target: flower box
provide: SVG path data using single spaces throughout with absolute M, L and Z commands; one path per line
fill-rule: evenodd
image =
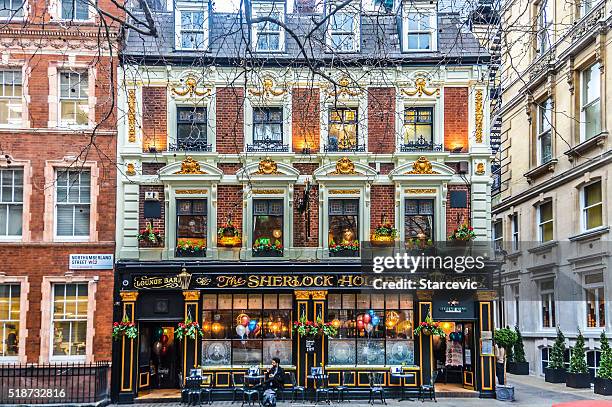
M 566 377 L 566 386 L 573 388 L 590 388 L 590 373 L 573 373 L 567 372 Z
M 545 377 L 545 382 L 552 383 L 564 383 L 566 382 L 566 378 L 567 372 L 565 369 L 554 369 L 546 368 L 544 369 Z
M 206 255 L 206 248 L 196 249 L 198 250 L 191 248 L 187 249 L 181 248 L 177 248 L 175 253 L 177 257 L 205 257 Z
M 507 369 L 508 373 L 519 375 L 529 375 L 529 362 L 508 362 L 507 365 Z
M 259 250 L 253 250 L 252 255 L 254 257 L 283 257 L 283 253 L 282 249 L 281 251 L 273 249 L 261 249 Z
M 594 392 L 597 394 L 608 396 L 612 396 L 612 379 L 608 379 L 596 377 L 594 380 Z
M 359 257 L 359 250 L 345 249 L 339 249 L 341 250 L 334 251 L 330 251 L 329 255 L 331 256 L 329 257 Z

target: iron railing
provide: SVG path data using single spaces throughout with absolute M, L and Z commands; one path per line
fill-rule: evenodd
M 289 152 L 289 144 L 283 144 L 281 140 L 274 140 L 267 138 L 260 140 L 254 140 L 253 144 L 247 144 L 246 152 Z
M 331 141 L 326 145 L 324 147 L 324 151 L 327 152 L 365 152 L 366 148 L 365 144 L 358 144 L 345 146 L 341 146 L 337 143 Z
M 109 384 L 110 366 L 109 362 L 97 362 L 95 363 L 62 363 L 40 364 L 0 364 L 0 405 L 15 404 L 57 404 L 64 405 L 72 403 L 95 403 L 109 398 L 110 392 Z
M 208 152 L 212 151 L 212 144 L 208 144 L 206 138 L 194 137 L 185 137 L 177 140 L 176 143 L 171 143 L 169 146 L 169 151 L 193 151 Z
M 442 144 L 435 144 L 430 140 L 426 140 L 423 136 L 419 136 L 419 138 L 414 141 L 412 141 L 400 145 L 400 152 L 413 152 L 436 151 L 442 151 L 443 149 Z

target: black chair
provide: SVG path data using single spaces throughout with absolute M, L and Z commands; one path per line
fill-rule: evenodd
M 188 404 L 192 404 L 196 405 L 201 403 L 202 390 L 201 386 L 202 382 L 202 377 L 187 377 L 185 381 L 184 387 L 182 391 L 182 395 L 181 399 Z
M 206 375 L 201 382 L 200 387 L 200 398 L 201 400 L 203 395 L 206 395 L 207 401 L 208 404 L 212 404 L 213 384 L 212 376 L 210 375 Z
M 419 398 L 424 402 L 427 396 L 430 400 L 432 399 L 437 402 L 435 394 L 435 383 L 437 379 L 438 375 L 438 371 L 436 369 L 431 376 L 429 384 L 424 384 L 419 387 Z
M 320 396 L 322 396 L 324 401 L 328 404 L 330 404 L 330 389 L 328 383 L 328 379 L 326 375 L 322 374 L 318 374 L 314 376 L 315 388 L 315 403 L 318 403 L 320 400 Z
M 292 400 L 290 401 L 294 402 L 296 399 L 297 394 L 300 393 L 301 395 L 302 403 L 306 402 L 305 401 L 305 387 L 303 386 L 298 386 L 295 374 L 293 371 L 287 373 L 287 374 L 289 378 L 290 388 L 292 396 Z
M 383 386 L 384 382 L 384 377 L 382 373 L 378 372 L 379 373 L 369 373 L 368 375 L 370 388 L 369 397 L 369 403 L 374 405 L 374 399 L 378 396 L 382 404 L 387 404 L 385 396 L 385 391 Z
M 337 402 L 345 401 L 345 394 L 349 394 L 349 387 L 346 383 L 351 381 L 351 372 L 343 371 L 340 376 L 341 380 L 340 385 L 329 388 L 337 395 Z
M 254 383 L 254 385 L 250 384 L 248 379 L 245 378 L 243 382 L 243 391 L 242 389 L 243 396 L 243 401 L 241 407 L 247 402 L 249 406 L 255 404 L 255 400 L 257 400 L 258 404 L 261 405 L 260 388 L 256 385 L 259 383 Z
M 244 380 L 243 375 L 239 376 L 243 378 L 237 380 L 236 373 L 232 372 L 231 374 L 232 396 L 232 403 L 235 403 L 237 394 L 240 394 L 244 392 Z

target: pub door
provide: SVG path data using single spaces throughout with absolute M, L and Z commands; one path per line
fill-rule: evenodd
M 296 375 L 298 384 L 306 387 L 313 386 L 311 374 L 311 368 L 316 367 L 323 367 L 325 363 L 326 348 L 325 339 L 320 337 L 314 338 L 302 338 L 295 334 L 294 339 L 294 359 L 296 362 Z M 322 290 L 316 291 L 295 291 L 295 307 L 294 314 L 297 320 L 304 318 L 309 321 L 325 320 L 326 301 L 327 291 Z
M 139 391 L 143 391 L 164 388 L 179 388 L 178 376 L 180 365 L 179 358 L 180 354 L 179 347 L 176 345 L 174 335 L 174 327 L 171 323 L 153 322 L 141 322 L 139 329 L 138 385 Z

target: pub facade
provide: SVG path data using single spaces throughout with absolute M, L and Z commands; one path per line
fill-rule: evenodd
M 332 385 L 344 384 L 367 390 L 369 372 L 385 373 L 385 387 L 415 387 L 428 382 L 434 371 L 448 365 L 446 381 L 488 398 L 494 394 L 493 359 L 489 348 L 492 325 L 491 294 L 485 290 L 441 294 L 428 290 L 374 290 L 363 268 L 364 243 L 377 238 L 381 228 L 391 230 L 391 243 L 399 247 L 428 247 L 442 241 L 460 225 L 472 227 L 479 241 L 490 240 L 490 159 L 488 93 L 483 77 L 488 71 L 488 55 L 473 35 L 460 29 L 460 15 L 440 12 L 430 1 L 414 7 L 399 1 L 389 9 L 354 2 L 336 13 L 345 20 L 343 35 L 335 23 L 314 28 L 312 50 L 328 71 L 318 76 L 281 25 L 242 21 L 236 12 L 222 12 L 204 2 L 170 2 L 151 12 L 161 27 L 175 27 L 175 35 L 161 36 L 153 43 L 130 30 L 122 59 L 118 162 L 123 169 L 118 180 L 118 214 L 114 318 L 136 323 L 137 338 L 120 337 L 113 348 L 113 395 L 117 401 L 130 402 L 163 389 L 179 389 L 191 369 L 201 369 L 221 395 L 251 366 L 266 366 L 275 355 L 300 384 L 311 388 L 310 367 L 324 367 Z M 274 16 L 296 30 L 308 30 L 312 20 L 328 18 L 328 5 L 309 9 L 281 1 L 247 1 L 250 17 Z M 330 322 L 339 332 L 334 338 L 318 337 L 313 343 L 293 333 L 293 322 L 301 319 Z M 414 335 L 413 328 L 429 315 L 441 322 L 453 341 Z M 174 337 L 179 323 L 197 321 L 204 334 L 196 340 Z M 391 366 L 402 366 L 416 374 L 406 384 L 388 375 Z M 417 36 L 410 27 L 423 15 L 427 22 Z M 340 45 L 345 48 L 338 67 L 333 55 Z M 370 67 L 362 61 L 380 60 L 383 52 L 385 63 Z M 232 34 L 231 22 L 248 36 Z

